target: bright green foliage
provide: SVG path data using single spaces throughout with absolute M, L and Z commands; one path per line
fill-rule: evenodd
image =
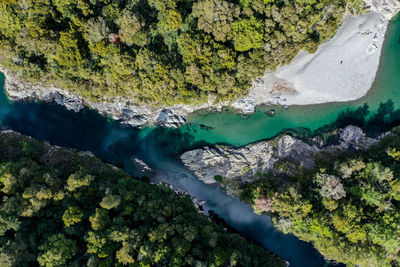
M 104 197 L 100 203 L 100 206 L 105 209 L 109 210 L 114 208 L 118 206 L 120 204 L 121 200 L 122 199 L 118 196 L 114 195 L 108 195 Z
M 62 265 L 66 264 L 68 260 L 74 256 L 77 251 L 76 242 L 72 240 L 68 239 L 62 234 L 55 234 L 46 239 L 44 243 L 39 246 L 39 250 L 43 251 L 43 253 L 40 253 L 37 260 L 41 266 L 49 267 L 53 267 Z
M 275 226 L 280 230 L 286 233 L 291 233 L 306 241 L 311 241 L 320 252 L 329 258 L 353 266 L 398 266 L 400 262 L 400 171 L 397 152 L 393 147 L 400 147 L 400 129 L 394 129 L 392 135 L 386 137 L 379 143 L 366 152 L 354 152 L 353 154 L 337 155 L 338 160 L 326 162 L 322 161 L 314 173 L 308 174 L 303 177 L 286 177 L 287 184 L 275 184 L 272 178 L 247 185 L 242 190 L 242 199 L 254 204 L 255 211 L 263 210 L 256 206 L 258 198 L 268 199 L 273 203 L 273 208 L 271 213 Z
M 53 147 L 14 133 L 0 133 L 0 266 L 113 266 L 201 266 L 227 266 L 233 262 L 233 266 L 284 266 L 284 262 L 269 251 L 246 240 L 237 234 L 226 232 L 223 225 L 211 222 L 196 210 L 189 197 L 181 197 L 166 187 L 151 185 L 131 177 L 122 171 L 93 157 L 80 155 L 76 151 Z M 29 145 L 33 149 L 28 156 L 23 148 Z
M 97 18 L 93 18 L 88 20 L 84 27 L 85 28 L 84 33 L 85 39 L 89 41 L 90 42 L 95 43 L 105 39 L 110 31 L 106 22 L 103 17 L 99 17 Z
M 69 176 L 67 180 L 68 189 L 69 191 L 73 191 L 81 187 L 85 186 L 89 186 L 90 184 L 94 179 L 95 178 L 91 175 L 82 173 L 77 172 L 79 173 L 74 173 Z
M 241 52 L 256 48 L 261 48 L 263 45 L 263 37 L 264 31 L 263 27 L 264 27 L 262 22 L 253 17 L 250 19 L 246 19 L 233 22 L 232 28 L 233 42 L 234 42 L 235 50 Z
M 145 34 L 142 29 L 145 23 L 140 22 L 140 18 L 128 9 L 124 9 L 121 13 L 121 15 L 116 21 L 120 28 L 119 32 L 121 37 L 122 42 L 130 46 L 134 44 L 140 46 L 144 46 L 147 42 L 147 38 Z
M 65 211 L 63 217 L 62 215 L 62 219 L 65 225 L 68 227 L 75 224 L 80 222 L 82 220 L 83 214 L 79 208 L 75 206 L 71 206 Z
M 217 96 L 216 101 L 230 100 L 244 94 L 249 88 L 256 77 L 260 76 L 267 70 L 274 70 L 277 66 L 289 63 L 301 49 L 313 52 L 319 44 L 333 35 L 339 26 L 345 13 L 360 10 L 364 4 L 362 0 L 337 1 L 332 0 L 294 1 L 255 0 L 230 1 L 226 0 L 131 0 L 121 1 L 99 0 L 1 0 L 0 5 L 0 64 L 19 75 L 20 79 L 62 87 L 93 101 L 101 101 L 105 97 L 123 96 L 139 103 L 146 103 L 154 106 L 181 103 L 197 104 L 208 100 L 210 96 Z M 120 39 L 109 41 L 110 34 L 119 34 Z
M 398 151 L 398 150 L 394 148 L 389 148 L 387 152 L 389 156 L 390 156 L 397 161 L 400 161 L 400 151 Z
M 102 230 L 108 226 L 110 222 L 110 219 L 107 211 L 103 209 L 96 208 L 96 209 L 95 213 L 91 216 L 89 218 L 90 223 L 93 230 Z

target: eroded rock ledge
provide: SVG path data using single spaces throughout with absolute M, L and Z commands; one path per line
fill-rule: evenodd
M 185 123 L 189 114 L 197 110 L 204 109 L 219 111 L 225 106 L 230 104 L 226 102 L 217 104 L 216 105 L 212 99 L 207 103 L 198 106 L 184 105 L 182 104 L 169 107 L 154 108 L 143 105 L 138 105 L 127 99 L 121 97 L 117 97 L 113 99 L 107 98 L 100 102 L 95 102 L 78 96 L 65 89 L 43 84 L 34 84 L 26 82 L 22 82 L 15 74 L 5 69 L 0 66 L 0 72 L 3 72 L 5 76 L 5 90 L 11 101 L 16 101 L 39 100 L 49 102 L 55 102 L 66 107 L 68 109 L 78 112 L 86 106 L 96 110 L 102 114 L 110 116 L 114 119 L 126 124 L 136 127 L 142 126 L 146 124 L 151 125 L 155 125 L 163 127 L 177 127 Z M 245 114 L 249 106 L 243 106 L 243 111 Z M 255 104 L 252 111 L 254 113 Z M 242 108 L 239 104 L 238 109 Z
M 181 160 L 187 168 L 194 172 L 199 179 L 208 184 L 217 183 L 219 179 L 223 178 L 225 182 L 228 181 L 227 186 L 228 193 L 234 194 L 235 189 L 229 187 L 229 181 L 235 181 L 234 184 L 255 181 L 260 173 L 267 173 L 271 172 L 280 173 L 288 171 L 292 174 L 299 170 L 309 170 L 313 169 L 317 155 L 324 153 L 335 153 L 346 150 L 363 150 L 378 142 L 380 138 L 373 138 L 367 137 L 361 129 L 355 126 L 347 126 L 346 128 L 338 130 L 338 144 L 332 145 L 328 145 L 319 138 L 315 138 L 305 141 L 293 137 L 289 135 L 284 135 L 267 141 L 263 141 L 248 145 L 237 149 L 225 146 L 219 146 L 215 148 L 206 147 L 186 152 L 181 155 Z M 284 164 L 285 168 L 281 168 Z

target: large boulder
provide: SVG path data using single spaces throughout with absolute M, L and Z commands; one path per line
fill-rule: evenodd
M 186 152 L 181 155 L 181 160 L 186 167 L 195 173 L 198 178 L 206 183 L 214 183 L 221 182 L 221 177 L 229 190 L 235 190 L 229 187 L 235 184 L 248 182 L 258 178 L 258 173 L 269 173 L 267 172 L 279 173 L 283 172 L 290 175 L 295 175 L 298 170 L 311 170 L 314 168 L 316 155 L 320 153 L 334 154 L 344 150 L 360 150 L 369 148 L 372 145 L 379 141 L 379 138 L 374 139 L 366 136 L 362 130 L 355 126 L 348 126 L 343 129 L 339 129 L 338 141 L 338 145 L 326 145 L 324 141 L 319 138 L 315 138 L 311 139 L 306 142 L 289 135 L 285 135 L 266 141 L 261 141 L 239 148 L 234 148 L 226 146 L 218 146 L 213 148 L 207 147 Z

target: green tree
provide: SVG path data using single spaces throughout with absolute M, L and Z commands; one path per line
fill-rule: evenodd
M 253 49 L 262 47 L 264 45 L 263 40 L 264 30 L 264 26 L 262 22 L 258 20 L 254 17 L 248 19 L 244 19 L 236 21 L 232 24 L 232 29 L 231 33 L 232 35 L 232 39 L 234 43 L 235 50 L 240 52 L 247 51 Z
M 119 31 L 121 38 L 122 42 L 123 42 L 130 46 L 134 44 L 140 46 L 144 46 L 147 42 L 147 37 L 145 32 L 143 28 L 144 27 L 144 23 L 140 21 L 139 16 L 135 15 L 131 10 L 125 9 L 121 11 L 121 16 L 118 17 L 116 21 L 120 29 Z
M 39 246 L 39 250 L 43 251 L 39 255 L 37 259 L 41 266 L 52 267 L 67 264 L 68 260 L 72 258 L 77 252 L 76 242 L 72 240 L 68 239 L 62 234 L 55 234 L 46 239 L 44 243 Z
M 110 221 L 107 210 L 103 209 L 96 208 L 95 214 L 94 214 L 88 218 L 91 224 L 93 230 L 102 230 L 106 228 L 109 225 Z
M 70 206 L 64 213 L 62 217 L 62 219 L 65 225 L 66 226 L 68 227 L 74 225 L 78 223 L 82 220 L 83 214 L 79 207 L 74 206 Z

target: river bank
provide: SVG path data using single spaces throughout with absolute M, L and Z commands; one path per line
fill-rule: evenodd
M 74 94 L 67 90 L 44 84 L 33 84 L 20 81 L 18 75 L 0 67 L 6 78 L 5 88 L 10 99 L 14 101 L 19 101 L 36 99 L 51 102 L 55 102 L 77 112 L 86 106 L 93 109 L 122 123 L 137 127 L 148 125 L 153 125 L 165 127 L 177 127 L 187 122 L 189 116 L 196 111 L 203 110 L 220 112 L 223 107 L 230 107 L 241 114 L 253 114 L 258 105 L 279 103 L 284 105 L 322 103 L 336 101 L 347 101 L 356 99 L 366 94 L 374 79 L 379 62 L 381 48 L 388 21 L 400 9 L 400 4 L 395 1 L 369 1 L 365 3 L 370 6 L 371 14 L 347 18 L 342 26 L 334 37 L 326 43 L 321 45 L 317 52 L 312 55 L 302 51 L 289 65 L 282 67 L 273 73 L 268 73 L 263 77 L 256 80 L 248 95 L 235 101 L 217 102 L 214 98 L 210 97 L 208 102 L 201 105 L 187 105 L 181 104 L 168 107 L 154 107 L 143 105 L 139 105 L 128 99 L 117 97 L 113 99 L 105 98 L 99 102 L 94 102 Z M 339 58 L 338 51 L 344 51 L 347 53 Z M 318 71 L 318 75 L 314 74 Z
M 302 50 L 289 65 L 281 66 L 274 72 L 266 72 L 264 76 L 255 81 L 249 93 L 249 99 L 254 99 L 257 105 L 268 104 L 272 103 L 286 105 L 306 105 L 333 102 L 343 102 L 356 100 L 366 95 L 373 83 L 377 72 L 385 35 L 389 21 L 400 9 L 400 1 L 366 1 L 368 13 L 357 16 L 353 16 L 345 18 L 341 27 L 332 39 L 318 47 L 317 51 L 312 55 Z
M 325 158 L 344 151 L 355 150 L 364 150 L 368 148 L 379 141 L 384 134 L 376 138 L 370 138 L 358 127 L 350 126 L 327 133 L 330 140 L 329 144 L 323 137 L 318 136 L 304 140 L 292 136 L 287 134 L 281 135 L 269 140 L 264 140 L 238 148 L 226 146 L 206 147 L 185 152 L 180 157 L 183 164 L 196 175 L 197 178 L 207 184 L 219 184 L 229 195 L 238 196 L 237 190 L 241 186 L 250 182 L 254 182 L 263 177 L 265 173 L 276 175 L 284 174 L 289 176 L 300 175 L 304 172 L 313 170 L 317 158 L 321 156 Z
M 0 129 L 10 129 L 59 146 L 74 148 L 84 151 L 90 151 L 98 157 L 105 161 L 124 168 L 129 173 L 134 174 L 136 165 L 134 159 L 140 159 L 155 172 L 151 180 L 152 183 L 164 182 L 173 186 L 174 190 L 187 193 L 191 196 L 202 201 L 205 212 L 212 210 L 228 223 L 232 227 L 238 230 L 240 234 L 261 244 L 291 263 L 294 267 L 311 266 L 319 267 L 325 264 L 324 258 L 313 248 L 312 244 L 301 241 L 292 235 L 286 235 L 275 230 L 268 216 L 261 216 L 254 214 L 251 207 L 235 198 L 228 196 L 218 187 L 207 185 L 200 181 L 177 160 L 176 150 L 189 149 L 197 145 L 190 142 L 190 136 L 181 133 L 179 129 L 162 128 L 160 127 L 139 129 L 108 120 L 93 110 L 85 109 L 77 113 L 70 111 L 59 105 L 37 101 L 38 102 L 16 102 L 9 105 L 0 105 L 0 111 L 6 110 L 4 116 L 0 122 Z M 0 100 L 7 96 L 0 94 Z

